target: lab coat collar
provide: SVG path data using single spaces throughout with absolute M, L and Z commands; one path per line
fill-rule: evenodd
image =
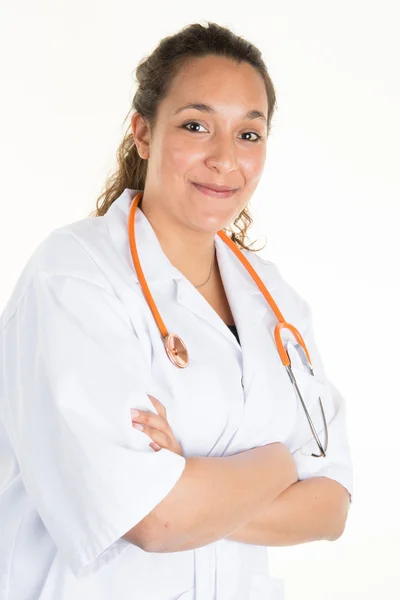
M 250 346 L 254 346 L 255 338 L 260 335 L 260 330 L 265 318 L 271 311 L 267 302 L 248 272 L 225 242 L 216 234 L 214 238 L 219 269 L 231 311 L 239 334 L 241 345 L 237 342 L 236 338 L 216 312 L 192 284 L 167 258 L 149 221 L 138 207 L 135 214 L 135 228 L 136 242 L 140 261 L 147 283 L 154 289 L 158 289 L 168 281 L 175 280 L 177 284 L 176 300 L 183 306 L 205 320 L 240 349 Z M 140 190 L 126 189 L 112 204 L 105 216 L 109 233 L 118 252 L 123 257 L 128 269 L 126 272 L 131 280 L 139 282 L 133 263 L 129 246 L 128 223 L 129 210 L 133 199 Z M 275 278 L 271 277 L 270 281 L 265 281 L 265 269 L 263 269 L 263 278 L 269 291 L 273 290 Z M 259 273 L 261 271 L 255 263 L 258 259 L 249 251 L 246 255 Z
M 135 215 L 135 237 L 139 258 L 147 283 L 151 284 L 160 285 L 172 279 L 181 279 L 185 276 L 176 268 L 172 264 L 164 252 L 152 226 L 142 210 L 138 206 Z M 129 244 L 128 225 L 129 210 L 133 199 L 140 190 L 125 188 L 124 192 L 115 200 L 108 210 L 105 216 L 110 235 L 117 250 L 123 257 L 130 271 L 130 275 L 135 281 L 139 281 L 134 267 Z
M 185 276 L 172 264 L 164 252 L 152 226 L 142 210 L 138 207 L 135 214 L 135 231 L 136 243 L 142 268 L 148 283 L 161 284 L 172 279 L 179 280 L 186 280 Z M 104 216 L 112 240 L 119 254 L 123 256 L 133 278 L 138 282 L 138 278 L 134 267 L 129 246 L 128 223 L 129 210 L 133 199 L 140 190 L 126 188 L 123 192 L 112 204 Z M 258 294 L 259 289 L 238 259 L 217 233 L 214 239 L 216 248 L 217 258 L 223 282 L 232 285 L 232 293 L 239 293 L 241 286 L 245 287 L 246 295 Z M 275 282 L 271 280 L 267 286 L 270 291 Z M 234 281 L 231 280 L 231 269 L 234 273 Z M 254 261 L 251 262 L 254 267 Z

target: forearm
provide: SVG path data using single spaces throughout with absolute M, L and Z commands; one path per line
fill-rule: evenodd
M 175 552 L 200 547 L 223 538 L 249 521 L 249 516 L 261 505 L 269 505 L 285 489 L 297 480 L 297 471 L 291 455 L 284 445 L 278 443 L 256 448 L 234 455 L 225 457 L 192 457 L 187 459 L 187 464 L 181 477 L 166 498 L 152 511 L 150 524 L 147 533 L 147 550 L 153 552 Z
M 315 477 L 294 483 L 284 491 L 270 504 L 256 511 L 250 521 L 226 537 L 229 539 L 246 543 L 267 546 L 283 546 L 294 545 L 317 540 L 335 540 L 343 533 L 349 506 L 349 495 L 347 490 L 337 482 L 325 477 Z

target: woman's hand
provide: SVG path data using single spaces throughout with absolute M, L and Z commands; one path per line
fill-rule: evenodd
M 183 451 L 181 445 L 176 439 L 174 434 L 167 420 L 166 413 L 166 408 L 155 398 L 148 394 L 149 397 L 158 414 L 154 414 L 152 411 L 138 410 L 139 415 L 132 414 L 135 409 L 131 409 L 131 416 L 132 426 L 141 430 L 154 441 L 148 445 L 154 450 L 159 451 L 162 447 L 180 455 L 183 456 Z

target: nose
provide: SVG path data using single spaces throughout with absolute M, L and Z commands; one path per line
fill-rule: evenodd
M 235 144 L 233 140 L 228 136 L 216 135 L 210 143 L 206 160 L 206 164 L 211 168 L 216 168 L 221 172 L 228 172 L 237 169 L 237 160 Z

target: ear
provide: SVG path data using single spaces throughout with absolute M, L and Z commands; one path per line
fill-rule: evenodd
M 139 156 L 143 159 L 148 159 L 150 154 L 150 129 L 146 120 L 136 111 L 131 118 L 131 124 L 134 140 Z

